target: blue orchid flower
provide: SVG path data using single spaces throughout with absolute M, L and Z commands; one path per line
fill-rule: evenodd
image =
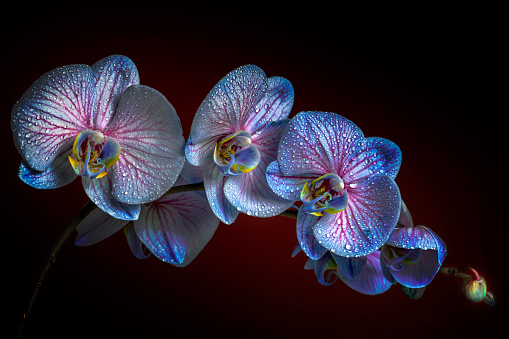
M 380 248 L 387 240 L 396 225 L 400 214 L 401 202 L 399 189 L 394 180 L 399 170 L 401 162 L 401 153 L 399 147 L 391 141 L 377 137 L 365 138 L 361 130 L 349 120 L 335 113 L 317 112 L 301 112 L 290 121 L 283 131 L 276 161 L 272 162 L 267 169 L 267 178 L 269 185 L 274 192 L 283 198 L 295 201 L 300 199 L 302 203 L 298 213 L 297 224 L 297 234 L 300 246 L 311 259 L 317 260 L 328 251 L 343 257 L 357 257 L 366 256 Z
M 229 73 L 214 86 L 200 106 L 193 120 L 189 139 L 186 145 L 186 158 L 192 165 L 204 165 L 204 184 L 208 200 L 216 216 L 224 223 L 232 224 L 240 212 L 259 217 L 269 217 L 277 215 L 291 206 L 293 202 L 275 195 L 268 186 L 265 174 L 267 166 L 276 159 L 277 149 L 281 133 L 288 121 L 287 117 L 293 104 L 293 89 L 289 81 L 280 77 L 266 77 L 264 71 L 253 65 L 245 65 Z
M 87 195 L 97 206 L 116 218 L 130 220 L 137 219 L 140 212 L 140 205 L 157 199 L 173 185 L 184 163 L 182 127 L 173 107 L 161 93 L 149 87 L 140 85 L 138 72 L 134 64 L 129 58 L 117 54 L 103 59 L 91 66 L 83 65 L 69 65 L 52 70 L 41 77 L 27 90 L 12 109 L 11 123 L 15 144 L 22 157 L 18 175 L 26 183 L 38 189 L 51 189 L 65 186 L 80 175 Z
M 399 283 L 406 287 L 414 289 L 425 287 L 431 282 L 436 274 L 439 270 L 447 254 L 446 246 L 444 242 L 437 234 L 427 227 L 423 226 L 414 226 L 410 213 L 403 202 L 403 206 L 400 219 L 397 226 L 393 231 L 385 244 L 381 247 L 381 265 L 384 276 L 390 281 L 394 283 Z
M 159 259 L 173 265 L 183 267 L 192 262 L 210 240 L 218 226 L 219 221 L 211 210 L 204 192 L 190 191 L 163 196 L 148 205 L 142 205 L 139 219 L 132 222 L 116 219 L 99 209 L 94 210 L 77 227 L 78 234 L 75 244 L 82 246 L 88 246 L 96 243 L 123 229 L 130 247 L 134 255 L 141 259 L 148 257 L 151 252 Z M 187 161 L 182 172 L 175 184 L 177 186 L 199 182 L 203 180 L 202 167 L 190 166 Z
M 347 285 L 353 289 L 361 293 L 371 295 L 379 294 L 388 290 L 392 285 L 399 282 L 393 278 L 383 261 L 386 260 L 382 253 L 386 245 L 380 250 L 373 252 L 366 256 L 356 257 L 342 257 L 330 252 L 318 244 L 311 242 L 310 244 L 320 248 L 311 248 L 313 253 L 322 253 L 319 259 L 313 259 L 309 258 L 304 268 L 307 269 L 314 269 L 316 275 L 319 283 L 326 286 L 334 283 L 338 277 Z M 396 228 L 404 228 L 413 226 L 412 217 L 404 201 L 401 201 L 401 208 L 399 217 Z M 292 256 L 293 257 L 302 250 L 301 246 L 297 245 Z M 418 293 L 418 289 L 413 289 L 408 293 Z M 315 215 L 307 218 L 317 218 Z
M 306 269 L 313 269 L 317 278 L 319 283 L 325 286 L 331 285 L 336 282 L 338 277 L 349 287 L 363 294 L 370 295 L 375 295 L 383 293 L 389 289 L 392 285 L 390 281 L 386 279 L 381 270 L 380 261 L 380 251 L 376 251 L 366 256 L 360 257 L 340 257 L 328 251 L 317 260 L 308 259 L 304 267 Z M 298 244 L 293 255 L 300 251 L 300 247 Z

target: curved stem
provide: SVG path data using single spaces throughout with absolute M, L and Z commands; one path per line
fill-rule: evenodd
M 280 216 L 286 217 L 290 218 L 297 219 L 298 210 L 287 210 L 277 215 Z
M 164 195 L 167 195 L 179 193 L 191 191 L 204 191 L 205 189 L 203 182 L 199 182 L 201 183 L 189 184 L 185 185 L 175 186 L 168 190 Z
M 81 221 L 95 209 L 96 205 L 90 201 L 88 201 L 84 208 L 74 217 L 61 234 L 49 254 L 44 266 L 41 274 L 32 294 L 30 301 L 24 315 L 16 338 L 21 338 L 23 334 L 27 322 L 30 316 L 42 285 L 48 272 L 52 266 L 56 259 L 56 257 L 62 247 Z M 173 187 L 163 195 L 167 195 L 191 191 L 205 191 L 204 183 L 200 183 L 177 186 Z M 293 210 L 287 210 L 278 215 L 295 219 L 297 218 L 297 211 Z
M 90 200 L 81 211 L 74 217 L 61 234 L 49 254 L 46 261 L 27 308 L 23 316 L 23 319 L 16 338 L 21 338 L 27 322 L 31 314 L 35 303 L 42 285 L 49 270 L 56 259 L 56 257 L 62 247 L 80 222 L 97 207 Z
M 203 182 L 199 182 L 201 183 L 190 184 L 186 185 L 176 186 L 173 187 L 163 195 L 167 195 L 179 193 L 191 191 L 205 191 L 205 188 Z M 287 210 L 278 215 L 281 216 L 296 219 L 297 219 L 298 210 Z
M 479 279 L 479 275 L 478 275 L 477 271 L 470 267 L 448 268 L 450 267 L 441 267 L 438 272 L 445 274 L 458 277 L 465 279 L 466 278 L 474 278 L 477 280 Z M 473 275 L 474 276 L 464 273 L 462 273 L 466 271 L 471 271 Z

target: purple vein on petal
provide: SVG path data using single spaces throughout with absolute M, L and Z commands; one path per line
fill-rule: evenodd
M 80 130 L 89 128 L 89 120 L 91 108 L 92 92 L 92 73 L 90 67 L 85 65 L 72 65 L 61 67 L 53 70 L 40 77 L 23 95 L 13 108 L 11 116 L 11 125 L 14 135 L 14 140 L 17 147 L 27 164 L 32 168 L 39 171 L 44 171 L 55 158 L 58 150 L 66 143 L 72 142 Z
M 158 198 L 171 187 L 176 180 L 184 164 L 184 140 L 179 119 L 173 107 L 163 95 L 154 89 L 141 85 L 134 85 L 127 88 L 121 98 L 115 115 L 104 132 L 118 141 L 122 148 L 117 165 L 117 170 L 113 172 L 114 189 L 113 193 L 118 200 L 130 204 L 147 203 Z

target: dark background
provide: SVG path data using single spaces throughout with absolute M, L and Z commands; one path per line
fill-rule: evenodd
M 355 122 L 367 136 L 381 136 L 396 142 L 403 152 L 403 163 L 396 181 L 416 224 L 428 225 L 445 240 L 449 251 L 443 266 L 475 266 L 499 299 L 498 307 L 471 303 L 462 295 L 460 279 L 438 274 L 419 301 L 409 300 L 396 285 L 380 296 L 362 296 L 339 281 L 330 287 L 320 286 L 312 272 L 303 270 L 305 255 L 290 257 L 296 243 L 295 220 L 278 217 L 262 219 L 241 215 L 232 226 L 220 225 L 213 239 L 189 267 L 179 269 L 153 258 L 138 260 L 131 254 L 122 231 L 92 247 L 74 246 L 75 233 L 63 248 L 44 283 L 25 334 L 27 338 L 135 337 L 142 338 L 217 335 L 228 337 L 426 337 L 487 335 L 501 331 L 506 293 L 504 244 L 506 240 L 507 180 L 506 106 L 501 104 L 506 95 L 507 73 L 503 74 L 502 45 L 506 44 L 498 8 L 377 8 L 350 10 L 340 7 L 276 9 L 263 4 L 217 8 L 213 6 L 165 7 L 143 3 L 62 5 L 52 2 L 34 6 L 24 5 L 4 10 L 2 25 L 2 87 L 1 92 L 2 179 L 7 185 L 0 247 L 3 259 L 1 336 L 14 337 L 48 252 L 60 233 L 88 200 L 79 180 L 63 188 L 49 191 L 37 190 L 22 183 L 16 176 L 20 158 L 13 144 L 9 118 L 12 106 L 38 77 L 56 67 L 74 63 L 91 64 L 111 54 L 125 54 L 137 64 L 142 83 L 160 90 L 178 111 L 187 139 L 195 112 L 210 89 L 228 72 L 248 62 L 260 66 L 270 76 L 284 76 L 292 82 L 296 96 L 291 116 L 303 110 L 320 110 L 340 113 Z

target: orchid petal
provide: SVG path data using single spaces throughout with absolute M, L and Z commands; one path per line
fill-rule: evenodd
M 257 131 L 268 121 L 276 121 L 287 118 L 290 113 L 294 100 L 294 93 L 292 85 L 287 79 L 275 76 L 268 78 L 266 82 L 268 86 L 263 98 L 257 104 L 253 114 L 247 117 L 244 123 L 244 129 L 251 131 Z
M 266 175 L 267 167 L 277 157 L 276 148 L 281 134 L 288 121 L 286 119 L 266 124 L 263 128 L 254 134 L 251 145 L 255 145 L 261 157 L 257 167 L 249 173 L 245 173 L 237 177 L 230 177 L 225 186 L 225 194 L 228 199 L 236 208 L 244 213 L 251 214 L 260 217 L 270 217 L 278 214 L 291 207 L 295 200 L 288 200 L 274 193 L 269 186 Z
M 182 267 L 187 265 L 195 259 L 212 237 L 219 224 L 219 220 L 214 215 L 205 196 L 199 192 L 185 192 L 164 196 L 157 200 L 156 204 L 159 206 L 171 206 L 180 216 L 182 220 L 182 226 L 186 232 L 186 252 L 184 260 L 178 266 Z
M 349 120 L 335 113 L 317 112 L 301 112 L 292 119 L 283 132 L 278 152 L 278 160 L 281 172 L 287 176 L 294 176 L 316 174 L 320 176 L 325 173 L 340 173 L 343 163 L 352 150 L 353 145 L 359 140 L 363 138 L 363 133 L 356 125 Z
M 300 207 L 297 217 L 297 237 L 301 248 L 310 259 L 317 260 L 323 256 L 327 251 L 327 249 L 320 245 L 313 234 L 313 228 L 316 223 L 320 218 L 305 212 L 303 206 Z
M 409 249 L 413 252 L 419 250 L 420 256 L 417 261 L 409 263 L 404 261 L 398 265 L 397 269 L 393 269 L 393 260 L 388 260 L 388 253 L 384 246 L 382 254 L 382 264 L 387 265 L 391 275 L 401 284 L 411 288 L 419 288 L 428 285 L 432 280 L 440 268 L 447 253 L 445 244 L 441 238 L 428 228 L 424 226 L 418 226 L 414 227 L 406 227 L 395 229 L 387 241 L 387 245 L 393 246 L 399 248 Z
M 81 246 L 89 246 L 105 239 L 118 231 L 128 224 L 128 220 L 115 219 L 100 209 L 95 209 L 82 220 L 76 228 L 78 234 L 74 244 Z
M 445 242 L 434 232 L 426 226 L 418 226 L 414 227 L 406 227 L 395 229 L 391 234 L 386 243 L 391 246 L 408 249 L 419 248 L 425 250 L 434 250 L 438 252 L 437 261 L 439 265 L 441 265 L 447 253 Z
M 192 165 L 186 160 L 178 178 L 174 185 L 175 186 L 198 183 L 203 181 L 203 166 L 196 166 Z
M 60 153 L 61 149 L 70 149 L 76 136 L 81 130 L 90 129 L 90 114 L 93 101 L 93 88 L 94 82 L 91 68 L 86 65 L 69 65 L 52 70 L 41 77 L 26 91 L 12 109 L 11 118 L 11 127 L 13 131 L 15 144 L 23 159 L 30 168 L 39 171 L 45 171 Z
M 284 119 L 273 122 L 267 124 L 253 135 L 252 143 L 256 145 L 262 156 L 262 161 L 267 168 L 266 173 L 266 179 L 273 192 L 285 199 L 295 201 L 299 199 L 299 195 L 302 188 L 306 181 L 305 178 L 285 178 L 279 170 L 279 166 L 276 160 L 277 158 L 277 149 L 283 132 L 290 120 L 288 119 Z
M 256 106 L 264 96 L 267 87 L 265 73 L 259 67 L 252 65 L 245 65 L 234 70 L 221 79 L 212 89 L 208 94 L 200 106 L 194 118 L 192 125 L 188 144 L 195 145 L 204 141 L 212 137 L 218 137 L 221 135 L 228 135 L 236 131 L 245 130 L 244 126 L 246 121 L 254 112 Z M 189 161 L 194 164 L 202 163 L 202 161 L 195 162 L 191 159 Z
M 375 295 L 380 294 L 386 291 L 391 287 L 391 283 L 382 275 L 380 264 L 380 251 L 376 251 L 364 257 L 367 259 L 366 264 L 364 269 L 355 279 L 351 279 L 340 269 L 337 270 L 337 274 L 343 282 L 351 288 L 363 294 L 370 295 Z
M 343 212 L 335 214 L 326 214 L 315 224 L 314 233 L 317 240 L 322 242 L 323 246 L 335 254 L 345 257 L 352 257 L 368 255 L 383 245 L 396 225 L 401 207 L 401 201 L 399 189 L 393 179 L 389 176 L 384 174 L 359 181 L 355 188 L 348 187 L 349 201 L 347 207 Z
M 392 276 L 394 280 L 403 285 L 410 288 L 419 288 L 427 286 L 433 279 L 440 267 L 438 263 L 438 252 L 433 250 L 423 250 L 418 249 L 410 251 L 419 251 L 420 257 L 417 263 L 409 264 L 405 264 L 404 261 L 400 261 L 396 260 L 392 261 L 386 259 L 386 254 L 382 254 L 383 259 L 382 262 L 382 267 Z
M 141 207 L 139 204 L 135 205 L 123 203 L 115 199 L 112 194 L 112 189 L 111 176 L 107 175 L 101 178 L 92 179 L 82 176 L 82 181 L 85 191 L 92 202 L 105 212 L 117 219 L 130 220 L 136 220 L 139 216 Z
M 188 140 L 185 146 L 185 151 L 186 159 L 193 165 L 198 166 L 203 165 L 206 160 L 208 160 L 205 155 L 209 155 L 208 154 L 215 149 L 214 148 L 217 143 L 217 137 L 212 137 L 214 138 L 209 138 L 197 143 L 193 144 L 190 138 Z
M 263 157 L 257 167 L 251 171 L 238 176 L 229 177 L 224 186 L 224 194 L 230 202 L 237 210 L 247 214 L 259 217 L 271 217 L 279 214 L 292 206 L 294 201 L 285 199 L 275 194 L 271 189 L 268 184 L 266 176 L 266 170 L 268 163 Z
M 145 259 L 149 257 L 151 253 L 142 242 L 136 233 L 132 223 L 124 227 L 124 233 L 126 237 L 129 246 L 134 256 L 140 259 Z
M 136 233 L 140 239 L 155 256 L 161 260 L 173 264 L 181 264 L 184 260 L 186 254 L 187 238 L 186 230 L 181 217 L 177 210 L 168 204 L 163 204 L 156 202 L 149 207 L 145 206 L 142 207 L 139 219 L 134 222 L 134 226 Z
M 342 275 L 346 277 L 351 280 L 355 280 L 362 273 L 366 267 L 367 261 L 367 256 L 358 257 L 354 258 L 353 257 L 347 258 L 349 257 L 343 257 L 333 254 L 331 254 L 338 267 L 336 270 L 341 271 Z
M 39 189 L 53 189 L 65 186 L 71 182 L 76 178 L 76 175 L 68 160 L 68 154 L 70 153 L 70 149 L 65 149 L 59 151 L 57 156 L 47 169 L 41 172 L 31 169 L 23 160 L 18 171 L 18 175 L 21 180 L 32 187 Z
M 251 142 L 256 145 L 260 152 L 264 154 L 267 162 L 270 158 L 274 159 L 269 162 L 277 159 L 277 151 L 281 136 L 285 128 L 290 121 L 290 119 L 282 119 L 277 121 L 273 121 L 265 124 L 252 135 Z
M 210 160 L 204 164 L 204 176 L 203 180 L 207 198 L 211 208 L 214 213 L 224 224 L 232 224 L 238 216 L 239 212 L 228 200 L 223 189 L 226 181 L 235 177 L 226 177 L 221 175 L 219 167 L 214 162 L 210 153 Z
M 279 165 L 277 161 L 272 161 L 267 169 L 266 176 L 268 184 L 272 191 L 281 197 L 289 200 L 296 201 L 300 199 L 302 189 L 306 183 L 314 180 L 316 176 L 307 175 L 297 176 L 284 176 L 280 170 Z
M 401 152 L 398 146 L 391 141 L 383 138 L 375 137 L 370 138 L 360 139 L 352 146 L 354 150 L 345 161 L 340 175 L 346 182 L 355 182 L 374 175 L 381 174 L 386 174 L 395 180 L 401 164 Z
M 126 57 L 121 55 L 113 55 L 102 59 L 97 62 L 91 67 L 93 72 L 95 83 L 93 123 L 94 129 L 104 130 L 114 114 L 123 93 L 129 86 L 140 83 L 138 71 L 133 61 Z
M 117 140 L 122 148 L 118 161 L 112 172 L 113 192 L 115 198 L 124 203 L 131 204 L 147 203 L 160 197 L 174 184 L 184 164 L 184 155 L 183 150 L 184 140 L 179 119 L 173 107 L 161 93 L 149 87 L 141 85 L 134 85 L 127 88 L 121 98 L 115 114 L 104 133 Z

